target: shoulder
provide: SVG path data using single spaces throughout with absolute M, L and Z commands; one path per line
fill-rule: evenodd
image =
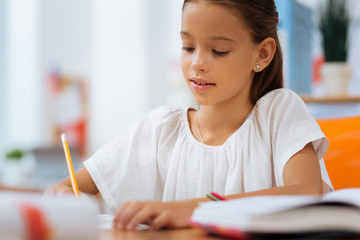
M 297 93 L 289 89 L 283 88 L 279 89 L 277 89 L 269 92 L 263 96 L 257 101 L 255 107 L 259 108 L 265 105 L 267 106 L 270 105 L 275 105 L 279 104 L 284 103 L 286 104 L 288 101 L 297 103 L 298 104 L 304 104 L 304 103 Z
M 283 114 L 293 112 L 294 110 L 301 111 L 307 114 L 307 108 L 305 104 L 298 94 L 289 89 L 281 88 L 282 89 L 277 89 L 269 92 L 262 97 L 257 101 L 255 105 L 255 109 L 258 115 L 263 115 L 267 116 L 277 114 Z
M 254 108 L 256 116 L 255 120 L 262 129 L 262 130 L 266 129 L 270 130 L 271 129 L 301 128 L 306 126 L 312 129 L 317 129 L 317 124 L 315 120 L 309 111 L 306 105 L 300 97 L 296 93 L 291 90 L 287 89 L 278 89 L 272 91 L 268 93 L 258 100 Z

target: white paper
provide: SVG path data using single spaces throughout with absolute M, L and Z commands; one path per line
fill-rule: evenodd
M 114 216 L 107 214 L 98 214 L 98 229 L 105 230 L 112 230 L 112 227 Z M 145 230 L 149 229 L 149 226 L 144 224 L 139 224 L 137 228 L 135 229 L 138 231 Z

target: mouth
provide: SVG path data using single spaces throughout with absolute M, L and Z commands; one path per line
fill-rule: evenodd
M 202 86 L 213 86 L 217 84 L 209 82 L 208 82 L 202 79 L 192 78 L 191 77 L 190 81 L 197 85 Z

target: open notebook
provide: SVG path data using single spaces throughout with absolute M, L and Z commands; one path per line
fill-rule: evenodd
M 212 202 L 202 203 L 194 212 L 189 222 L 204 229 L 210 233 L 242 239 L 255 236 L 280 236 L 315 237 L 335 237 L 360 236 L 360 188 L 353 188 L 340 190 L 328 193 L 322 197 L 313 195 L 305 196 L 260 196 L 217 202 Z

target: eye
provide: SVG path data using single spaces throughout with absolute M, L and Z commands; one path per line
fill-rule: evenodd
M 213 53 L 219 56 L 224 56 L 228 54 L 230 52 L 228 51 L 218 51 L 214 49 L 213 50 L 212 49 Z
M 194 48 L 190 47 L 182 47 L 182 51 L 183 50 L 187 52 L 191 52 L 195 49 Z

